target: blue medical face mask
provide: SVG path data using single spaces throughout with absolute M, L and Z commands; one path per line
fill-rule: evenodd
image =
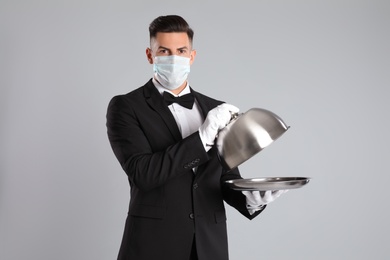
M 153 69 L 154 71 L 154 75 L 157 81 L 165 88 L 171 90 L 177 89 L 179 87 L 187 80 L 188 75 L 190 71 L 190 58 L 180 56 L 173 55 L 169 56 L 156 56 L 154 59 Z

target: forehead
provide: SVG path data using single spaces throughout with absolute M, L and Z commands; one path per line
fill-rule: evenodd
M 190 48 L 190 42 L 187 33 L 183 32 L 158 32 L 155 38 L 151 40 L 152 48 L 158 48 L 162 46 L 162 47 L 175 49 L 178 48 L 186 47 Z

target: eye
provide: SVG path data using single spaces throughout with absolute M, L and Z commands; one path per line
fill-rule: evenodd
M 179 52 L 179 54 L 186 54 L 187 52 L 188 51 L 184 49 L 180 49 Z

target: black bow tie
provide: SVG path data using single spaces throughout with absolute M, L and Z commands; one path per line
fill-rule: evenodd
M 187 108 L 190 109 L 193 107 L 194 101 L 194 97 L 192 93 L 187 94 L 182 96 L 176 97 L 169 93 L 165 91 L 163 93 L 163 97 L 165 101 L 168 106 L 172 104 L 173 103 L 177 103 L 182 106 Z

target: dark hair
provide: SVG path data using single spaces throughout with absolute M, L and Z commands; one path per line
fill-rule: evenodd
M 150 39 L 155 38 L 158 32 L 183 32 L 187 33 L 190 43 L 192 44 L 194 34 L 193 30 L 189 27 L 189 25 L 181 16 L 175 15 L 169 15 L 165 16 L 160 16 L 153 20 L 149 27 L 149 29 Z

